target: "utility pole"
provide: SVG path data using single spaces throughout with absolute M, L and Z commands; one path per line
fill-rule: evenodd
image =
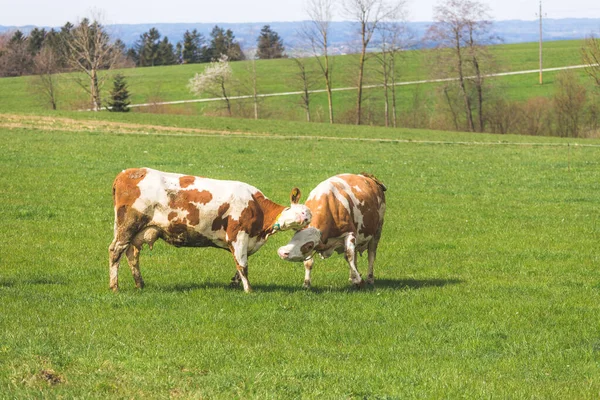
M 542 1 L 540 0 L 539 5 L 539 84 L 542 85 L 543 83 L 543 78 L 542 73 L 543 75 L 542 58 Z

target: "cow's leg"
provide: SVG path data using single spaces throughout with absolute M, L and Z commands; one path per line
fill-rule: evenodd
M 236 265 L 237 272 L 236 275 L 241 279 L 244 289 L 244 291 L 248 293 L 252 291 L 251 287 L 248 280 L 248 253 L 247 249 L 248 247 L 249 235 L 244 232 L 239 232 L 235 240 L 231 242 L 230 246 L 230 250 L 234 258 Z
M 362 286 L 364 283 L 357 269 L 356 264 L 356 237 L 354 233 L 350 233 L 345 240 L 345 258 L 349 265 L 350 271 L 350 278 L 349 280 L 357 286 Z
M 314 258 L 311 257 L 310 259 L 306 260 L 303 262 L 305 269 L 305 277 L 303 285 L 304 288 L 309 289 L 311 286 L 311 273 L 312 267 L 314 263 Z
M 378 242 L 374 237 L 369 243 L 367 248 L 368 256 L 368 270 L 367 283 L 373 286 L 374 282 L 374 264 L 376 257 L 377 248 Z
M 144 286 L 144 282 L 142 278 L 139 266 L 139 256 L 141 248 L 135 245 L 131 245 L 127 248 L 126 253 L 127 259 L 137 288 L 142 289 Z
M 120 263 L 120 259 L 129 246 L 129 243 L 120 241 L 115 237 L 115 238 L 109 247 L 109 287 L 114 291 L 118 291 L 118 271 Z

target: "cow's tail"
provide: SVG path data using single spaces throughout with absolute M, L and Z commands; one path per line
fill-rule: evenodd
M 378 185 L 379 185 L 384 192 L 385 190 L 386 192 L 387 188 L 384 183 L 377 178 L 372 174 L 364 172 L 361 172 L 360 175 L 362 175 L 371 179 Z

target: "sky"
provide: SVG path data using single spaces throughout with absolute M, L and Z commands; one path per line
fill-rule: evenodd
M 99 15 L 99 20 L 105 24 L 171 23 L 266 22 L 297 21 L 306 19 L 304 9 L 305 0 L 203 0 L 198 1 L 182 0 L 13 0 L 0 0 L 0 25 L 9 26 L 35 25 L 40 26 L 61 26 L 68 21 L 74 23 L 82 18 Z M 548 18 L 600 18 L 600 0 L 543 0 L 543 15 Z M 492 19 L 498 20 L 515 19 L 528 20 L 536 19 L 540 0 L 479 0 L 490 5 Z M 431 21 L 433 7 L 439 0 L 407 0 L 408 21 Z

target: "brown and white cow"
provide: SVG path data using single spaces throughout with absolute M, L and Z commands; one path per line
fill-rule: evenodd
M 245 292 L 252 291 L 248 279 L 248 256 L 256 252 L 266 241 L 269 236 L 279 230 L 304 228 L 310 221 L 311 213 L 307 207 L 298 203 L 300 196 L 300 189 L 294 188 L 291 194 L 291 206 L 287 207 L 277 204 L 265 197 L 257 188 L 242 182 L 217 180 L 200 177 L 163 172 L 147 168 L 127 169 L 116 176 L 113 186 L 113 195 L 115 216 L 114 238 L 109 248 L 110 288 L 116 291 L 118 287 L 118 271 L 120 259 L 125 252 L 136 286 L 141 289 L 144 285 L 139 266 L 139 255 L 144 242 L 150 246 L 159 238 L 177 247 L 214 247 L 229 250 L 233 255 L 237 270 L 232 282 L 238 284 L 241 278 Z
M 367 283 L 374 284 L 373 267 L 384 220 L 386 187 L 372 175 L 363 173 L 359 175 L 343 174 L 332 177 L 324 181 L 311 191 L 305 205 L 312 211 L 312 219 L 308 227 L 298 231 L 287 245 L 279 248 L 278 253 L 282 259 L 290 261 L 303 261 L 305 269 L 304 287 L 310 287 L 311 283 L 310 275 L 314 261 L 313 255 L 318 252 L 322 258 L 328 258 L 335 252 L 344 253 L 350 269 L 350 281 L 359 287 L 364 284 L 356 265 L 356 253 L 367 250 L 369 267 Z

